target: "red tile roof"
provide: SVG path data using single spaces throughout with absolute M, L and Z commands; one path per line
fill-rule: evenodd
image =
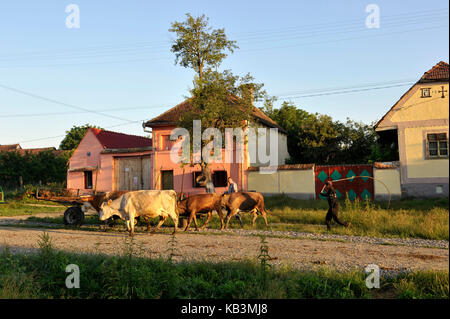
M 147 127 L 151 127 L 159 125 L 172 125 L 178 120 L 182 113 L 188 111 L 192 109 L 192 105 L 190 99 L 187 99 L 179 104 L 158 116 L 146 122 L 145 125 Z M 253 112 L 253 116 L 256 120 L 269 127 L 276 128 L 280 131 L 287 134 L 287 131 L 280 126 L 257 107 L 254 107 Z M 236 98 L 230 99 L 230 105 L 236 106 Z
M 25 153 L 37 154 L 41 152 L 47 151 L 51 151 L 56 152 L 56 151 L 55 147 L 47 147 L 43 148 L 37 148 L 23 149 L 19 149 L 16 151 L 22 155 L 27 154 Z
M 0 145 L 0 151 L 12 151 L 21 149 L 21 146 L 18 144 L 12 144 L 10 145 Z
M 419 82 L 440 81 L 445 80 L 449 81 L 449 64 L 445 62 L 441 61 L 438 63 L 432 68 L 426 72 L 424 74 L 419 81 Z
M 152 139 L 140 136 L 132 135 L 98 129 L 94 128 L 88 129 L 94 134 L 105 149 L 118 149 L 129 148 L 148 147 L 152 147 Z
M 286 164 L 284 165 L 279 165 L 277 166 L 277 170 L 309 170 L 314 168 L 315 164 Z M 248 169 L 248 171 L 260 171 L 260 167 L 250 166 Z
M 0 151 L 16 152 L 22 155 L 24 155 L 28 153 L 36 155 L 37 154 L 41 152 L 48 151 L 52 151 L 56 156 L 60 156 L 63 155 L 64 151 L 62 150 L 56 150 L 55 147 L 34 148 L 28 148 L 24 149 L 18 144 L 13 144 L 11 145 L 0 145 Z

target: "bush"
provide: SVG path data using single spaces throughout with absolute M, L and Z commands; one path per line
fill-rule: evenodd
M 36 154 L 34 154 L 27 152 L 23 155 L 17 152 L 0 152 L 0 184 L 7 189 L 12 189 L 20 186 L 20 178 L 22 178 L 23 185 L 30 184 L 64 183 L 66 179 L 68 159 L 66 155 L 61 156 L 55 155 L 53 151 L 43 151 Z

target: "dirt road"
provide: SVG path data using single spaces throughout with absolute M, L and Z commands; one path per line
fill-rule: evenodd
M 449 249 L 431 248 L 397 245 L 378 244 L 363 242 L 327 240 L 319 240 L 300 238 L 266 238 L 272 260 L 269 262 L 274 265 L 288 265 L 298 268 L 309 269 L 325 265 L 339 270 L 362 269 L 369 264 L 375 264 L 387 271 L 404 271 L 430 269 L 441 270 L 449 268 Z M 256 260 L 261 245 L 260 238 L 246 233 L 246 230 L 235 234 L 185 233 L 176 234 L 176 249 L 175 260 L 222 261 Z M 126 242 L 130 240 L 128 235 L 124 232 L 117 233 L 62 229 L 47 229 L 46 231 L 51 237 L 55 247 L 62 250 L 80 253 L 120 254 L 127 247 Z M 34 251 L 38 246 L 37 242 L 45 229 L 16 227 L 10 226 L 0 226 L 0 246 L 8 246 L 12 251 L 19 252 Z M 165 233 L 151 235 L 146 233 L 137 233 L 134 238 L 135 247 L 145 256 L 155 257 L 168 255 L 170 235 Z

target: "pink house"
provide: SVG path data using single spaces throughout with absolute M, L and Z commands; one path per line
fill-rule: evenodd
M 172 108 L 155 118 L 144 123 L 144 129 L 148 128 L 151 129 L 153 144 L 152 165 L 153 169 L 152 176 L 152 180 L 157 189 L 173 189 L 177 191 L 190 194 L 205 193 L 204 187 L 198 186 L 195 180 L 198 175 L 201 171 L 200 165 L 186 165 L 182 168 L 180 164 L 173 162 L 170 158 L 170 151 L 172 143 L 169 138 L 172 130 L 176 128 L 175 123 L 183 112 L 189 111 L 192 107 L 189 98 L 183 102 Z M 258 166 L 256 162 L 251 162 L 247 147 L 245 143 L 243 153 L 244 157 L 241 163 L 237 162 L 231 163 L 214 163 L 210 164 L 216 193 L 224 193 L 227 189 L 227 178 L 231 176 L 233 180 L 237 183 L 239 190 L 248 190 L 248 182 L 247 171 L 250 166 Z M 258 126 L 278 129 L 278 141 L 279 147 L 278 151 L 281 156 L 278 164 L 284 164 L 286 158 L 290 156 L 287 152 L 287 132 L 271 119 L 267 116 L 259 109 L 255 107 L 253 113 L 253 117 Z M 225 158 L 225 150 L 222 150 L 222 158 Z M 236 155 L 236 150 L 234 150 L 233 159 Z
M 151 166 L 152 142 L 149 138 L 90 128 L 86 133 L 82 140 L 70 159 L 67 177 L 67 189 L 79 190 L 82 193 L 91 193 L 94 189 L 98 191 L 127 190 L 151 189 L 150 178 Z
M 152 139 L 90 128 L 69 161 L 69 168 L 67 178 L 67 188 L 79 190 L 83 193 L 88 193 L 94 190 L 102 191 L 151 189 L 170 189 L 187 194 L 205 193 L 205 189 L 194 182 L 201 170 L 200 165 L 187 165 L 183 167 L 178 163 L 173 162 L 170 157 L 170 152 L 173 142 L 169 139 L 172 129 L 177 128 L 175 124 L 182 112 L 187 111 L 192 107 L 188 99 L 153 119 L 143 123 L 144 130 L 152 134 Z M 212 163 L 210 167 L 216 192 L 221 194 L 227 190 L 227 178 L 231 176 L 241 190 L 247 190 L 248 186 L 247 170 L 251 166 L 261 166 L 256 162 L 252 162 L 245 144 L 243 154 L 243 161 L 231 163 Z M 259 127 L 278 128 L 278 164 L 282 166 L 289 155 L 287 151 L 287 132 L 255 106 L 253 114 L 254 121 Z M 222 154 L 225 159 L 225 149 Z

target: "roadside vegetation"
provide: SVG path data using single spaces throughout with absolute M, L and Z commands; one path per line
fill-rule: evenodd
M 0 216 L 10 216 L 31 215 L 41 213 L 46 213 L 63 212 L 66 208 L 53 202 L 45 201 L 39 201 L 31 199 L 27 199 L 25 200 L 7 200 L 8 203 L 0 204 Z
M 442 240 L 449 240 L 449 198 L 418 200 L 400 200 L 392 201 L 388 207 L 388 202 L 359 202 L 341 201 L 340 216 L 343 220 L 351 222 L 351 228 L 346 228 L 335 224 L 330 232 L 326 231 L 325 216 L 328 208 L 326 200 L 299 200 L 290 198 L 286 196 L 265 197 L 266 207 L 271 211 L 268 215 L 269 230 L 336 234 L 378 237 L 416 238 Z M 52 202 L 38 201 L 32 198 L 25 198 L 21 200 L 8 200 L 8 204 L 0 204 L 0 216 L 29 215 L 46 212 L 62 212 L 66 209 Z M 26 220 L 30 222 L 52 224 L 56 227 L 64 227 L 62 218 L 58 215 L 54 217 L 49 216 L 43 217 L 31 216 Z M 257 218 L 255 228 L 250 225 L 252 217 L 248 214 L 241 213 L 245 229 L 252 229 L 267 230 L 262 217 Z M 90 229 L 96 225 L 103 224 L 96 215 L 87 215 L 82 229 Z M 221 223 L 215 212 L 207 228 L 219 229 Z M 230 229 L 236 229 L 242 228 L 234 217 L 230 222 Z M 113 230 L 123 230 L 124 224 L 121 220 L 113 222 L 117 225 Z M 172 221 L 168 219 L 165 223 L 164 227 L 172 227 Z M 202 225 L 205 219 L 198 218 L 199 225 Z M 157 224 L 158 218 L 152 220 L 153 225 Z M 137 225 L 145 227 L 145 223 L 141 222 Z M 34 204 L 50 206 L 34 206 Z M 191 228 L 195 227 L 191 222 Z
M 388 298 L 449 298 L 449 271 L 430 271 L 405 274 L 394 277 L 381 279 L 381 288 L 369 290 L 365 284 L 366 274 L 360 271 L 338 272 L 325 268 L 314 271 L 303 271 L 287 268 L 272 269 L 268 260 L 263 258 L 258 261 L 209 263 L 205 262 L 174 262 L 170 256 L 166 258 L 143 258 L 140 252 L 141 248 L 130 241 L 125 244 L 122 253 L 116 256 L 74 254 L 55 250 L 50 237 L 44 233 L 38 243 L 40 247 L 36 253 L 28 254 L 12 254 L 7 248 L 0 253 L 0 298 L 195 298 Z M 80 270 L 80 289 L 68 289 L 65 285 L 66 278 L 69 274 L 65 271 L 68 264 L 77 264 Z M 172 252 L 176 251 L 176 241 L 170 240 L 168 244 L 168 251 Z M 261 245 L 261 256 L 264 251 L 265 245 Z

